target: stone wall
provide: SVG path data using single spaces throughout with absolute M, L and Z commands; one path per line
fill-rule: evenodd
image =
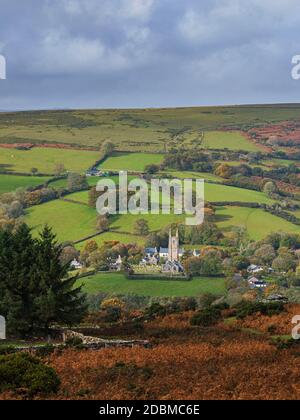
M 136 346 L 149 347 L 150 345 L 149 341 L 145 340 L 107 340 L 96 337 L 86 336 L 80 333 L 69 330 L 63 331 L 63 339 L 64 343 L 71 339 L 77 338 L 81 340 L 83 345 L 88 348 L 97 348 L 120 347 L 134 347 Z

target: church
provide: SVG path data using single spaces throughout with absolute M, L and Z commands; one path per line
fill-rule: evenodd
M 184 272 L 184 268 L 180 262 L 180 260 L 184 254 L 185 250 L 180 248 L 179 231 L 177 227 L 175 236 L 172 235 L 172 229 L 170 229 L 169 234 L 169 244 L 168 248 L 160 248 L 158 251 L 158 248 L 145 248 L 145 257 L 141 263 L 141 265 L 158 265 L 161 260 L 165 261 L 162 267 L 162 272 L 177 273 Z
M 145 251 L 145 256 L 150 259 L 154 257 L 158 257 L 160 259 L 164 259 L 170 261 L 178 261 L 183 257 L 185 250 L 180 248 L 179 233 L 178 229 L 177 228 L 175 236 L 172 236 L 172 229 L 170 229 L 169 234 L 169 244 L 168 248 L 146 248 Z
M 179 261 L 180 256 L 179 239 L 179 232 L 178 227 L 176 231 L 176 236 L 172 236 L 172 231 L 170 228 L 169 235 L 169 241 L 168 256 L 168 260 L 171 261 Z

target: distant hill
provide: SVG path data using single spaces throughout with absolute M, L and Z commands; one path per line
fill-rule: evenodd
M 98 147 L 106 140 L 111 140 L 119 151 L 135 151 L 154 152 L 163 151 L 172 144 L 186 143 L 191 144 L 193 140 L 202 136 L 203 132 L 219 130 L 241 130 L 246 132 L 254 127 L 261 127 L 286 121 L 295 121 L 300 119 L 300 104 L 281 104 L 277 105 L 251 105 L 220 107 L 203 107 L 163 109 L 69 110 L 59 110 L 16 112 L 0 112 L 0 143 L 34 143 L 41 144 L 45 143 L 77 145 Z

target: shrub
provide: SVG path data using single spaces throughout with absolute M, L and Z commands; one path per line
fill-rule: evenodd
M 297 343 L 294 339 L 291 338 L 287 340 L 282 339 L 279 337 L 274 340 L 271 341 L 271 344 L 275 345 L 278 351 L 279 350 L 285 350 L 290 348 Z
M 216 296 L 210 293 L 206 293 L 202 295 L 201 296 L 199 301 L 201 306 L 201 307 L 205 308 L 209 308 L 213 303 L 216 299 Z
M 68 339 L 67 339 L 65 344 L 69 347 L 81 347 L 83 343 L 82 339 L 79 337 L 72 337 Z
M 56 349 L 57 348 L 53 345 L 49 344 L 42 346 L 38 348 L 35 352 L 36 356 L 41 357 L 39 358 L 44 358 L 54 353 Z
M 194 326 L 198 326 L 207 327 L 217 323 L 221 318 L 221 310 L 211 307 L 198 312 L 194 314 L 190 321 L 191 325 Z
M 192 297 L 187 297 L 189 298 L 185 298 L 181 299 L 180 304 L 180 308 L 182 312 L 189 311 L 195 311 L 197 307 L 197 303 L 196 299 Z
M 37 394 L 49 394 L 57 392 L 60 385 L 60 381 L 54 369 L 45 365 L 38 359 L 28 354 L 20 353 L 0 356 L 0 393 L 7 390 L 16 391 L 20 389 L 25 390 L 29 396 L 33 396 Z
M 161 316 L 165 316 L 167 312 L 166 307 L 161 305 L 160 303 L 153 303 L 151 306 L 146 309 L 145 314 L 147 316 L 152 317 Z
M 213 305 L 213 309 L 219 310 L 222 311 L 230 309 L 230 307 L 228 303 L 224 302 L 220 303 Z
M 258 302 L 253 302 L 243 301 L 239 303 L 234 308 L 236 312 L 235 314 L 238 319 L 243 319 L 247 317 L 256 313 L 261 313 L 262 315 L 271 316 L 279 314 L 284 311 L 284 304 L 281 302 L 266 303 Z
M 120 307 L 114 306 L 109 306 L 111 307 L 107 307 L 105 311 L 103 311 L 103 321 L 109 323 L 113 323 L 117 322 L 121 319 L 122 313 L 122 311 Z

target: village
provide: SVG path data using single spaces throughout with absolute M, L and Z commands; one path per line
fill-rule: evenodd
M 181 277 L 187 275 L 184 265 L 184 260 L 189 257 L 190 258 L 200 259 L 201 251 L 196 249 L 190 252 L 186 252 L 186 250 L 180 246 L 179 232 L 177 228 L 174 236 L 172 233 L 172 227 L 169 230 L 169 244 L 168 248 L 148 247 L 143 250 L 143 256 L 138 264 L 130 265 L 131 275 L 139 275 L 148 277 L 149 279 L 157 277 L 158 273 L 164 275 L 166 279 L 174 280 L 174 277 Z M 246 284 L 249 289 L 265 290 L 270 284 L 270 279 L 274 276 L 278 275 L 273 268 L 269 264 L 264 266 L 255 264 L 250 264 L 246 269 L 234 273 L 231 278 L 232 282 L 238 287 L 245 287 Z M 115 259 L 109 259 L 108 272 L 122 272 L 124 269 L 125 258 L 120 255 Z M 76 270 L 80 272 L 84 267 L 81 261 L 75 258 L 70 264 L 71 270 Z M 285 297 L 279 294 L 274 294 L 268 297 L 268 301 L 288 301 Z M 281 271 L 280 275 L 286 275 L 287 273 Z M 186 278 L 191 280 L 191 277 Z

